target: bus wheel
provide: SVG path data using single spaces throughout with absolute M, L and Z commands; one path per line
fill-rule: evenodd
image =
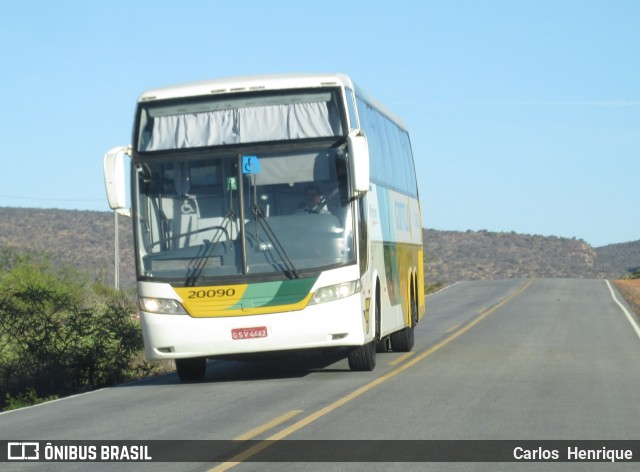
M 350 369 L 354 371 L 371 371 L 375 368 L 376 362 L 376 341 L 374 340 L 364 345 L 357 347 L 349 351 L 348 356 L 348 361 Z
M 187 359 L 176 359 L 175 362 L 177 373 L 181 380 L 189 382 L 202 380 L 204 378 L 206 369 L 206 358 L 191 358 Z
M 412 325 L 390 335 L 391 344 L 393 352 L 410 352 L 414 345 L 414 329 Z
M 412 322 L 410 326 L 403 329 L 390 335 L 390 339 L 392 350 L 395 352 L 410 352 L 413 348 L 415 339 L 414 336 L 414 327 L 417 322 L 417 301 L 412 298 L 411 305 L 411 313 Z

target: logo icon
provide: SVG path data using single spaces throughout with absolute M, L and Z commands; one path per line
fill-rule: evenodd
M 39 442 L 8 442 L 7 459 L 10 460 L 39 460 Z

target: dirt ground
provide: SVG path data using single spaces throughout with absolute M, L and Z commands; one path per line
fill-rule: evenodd
M 627 302 L 634 310 L 640 316 L 640 279 L 629 279 L 627 280 L 617 280 L 613 282 Z

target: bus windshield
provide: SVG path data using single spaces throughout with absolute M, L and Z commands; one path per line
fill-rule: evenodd
M 137 213 L 136 225 L 139 276 L 145 279 L 163 279 L 174 282 L 182 281 L 187 285 L 201 285 L 216 277 L 267 275 L 295 278 L 305 273 L 354 262 L 351 203 L 349 203 L 344 158 L 341 148 L 330 145 L 309 144 L 305 147 L 291 145 L 251 156 L 203 152 L 186 158 L 182 155 L 166 155 L 161 159 L 138 160 L 135 165 L 135 186 Z

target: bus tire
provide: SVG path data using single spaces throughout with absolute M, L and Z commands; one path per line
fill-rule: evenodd
M 418 309 L 416 300 L 412 297 L 411 306 L 411 326 L 405 327 L 405 328 L 390 335 L 391 348 L 395 352 L 410 352 L 413 348 L 415 340 L 414 327 L 417 322 L 417 313 Z
M 412 325 L 411 327 L 407 327 L 390 335 L 391 347 L 394 352 L 410 352 L 414 345 L 414 329 Z
M 186 359 L 176 359 L 175 362 L 177 374 L 181 381 L 189 382 L 200 381 L 204 379 L 206 368 L 206 358 L 190 358 Z
M 374 340 L 364 345 L 351 349 L 348 353 L 348 361 L 350 369 L 354 371 L 371 371 L 375 368 L 376 362 L 376 341 Z

